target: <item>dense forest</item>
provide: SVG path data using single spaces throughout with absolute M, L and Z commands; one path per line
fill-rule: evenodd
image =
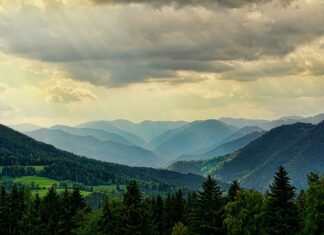
M 165 196 L 144 197 L 139 188 L 137 181 L 129 180 L 122 198 L 110 198 L 105 201 L 103 208 L 96 210 L 90 208 L 78 189 L 68 190 L 58 193 L 55 187 L 50 188 L 46 195 L 42 198 L 37 194 L 32 194 L 28 188 L 14 185 L 9 191 L 2 187 L 0 191 L 0 234 L 91 234 L 132 235 L 136 234 L 143 235 L 225 235 L 260 234 L 279 235 L 286 234 L 317 235 L 324 234 L 324 178 L 314 173 L 310 173 L 308 177 L 308 189 L 297 193 L 291 184 L 286 169 L 280 166 L 266 195 L 253 190 L 244 190 L 237 181 L 233 182 L 227 192 L 223 192 L 215 180 L 210 177 L 203 183 L 201 189 L 184 194 L 180 189 Z

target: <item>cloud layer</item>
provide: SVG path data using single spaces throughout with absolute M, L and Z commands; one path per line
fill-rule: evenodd
M 142 4 L 137 5 L 113 6 L 103 5 L 99 7 L 77 8 L 72 12 L 68 9 L 63 7 L 41 10 L 37 8 L 24 7 L 14 14 L 2 14 L 0 26 L 0 48 L 6 52 L 46 62 L 54 63 L 63 70 L 70 74 L 71 78 L 109 87 L 124 86 L 135 83 L 156 80 L 175 82 L 182 79 L 178 77 L 179 72 L 184 71 L 211 73 L 223 79 L 252 80 L 260 78 L 267 74 L 273 76 L 278 76 L 296 72 L 303 72 L 292 63 L 281 64 L 280 60 L 292 53 L 300 46 L 311 42 L 324 35 L 324 28 L 322 27 L 324 6 L 320 1 L 315 0 L 311 2 L 299 1 L 297 5 L 283 8 L 271 3 L 237 9 L 215 8 L 208 9 L 200 8 L 191 8 L 179 9 L 166 7 L 157 11 Z M 264 62 L 263 65 L 250 68 L 242 63 L 251 61 Z M 252 1 L 217 1 L 221 4 L 236 4 L 243 5 Z M 199 1 L 177 1 L 180 4 L 195 4 Z M 205 3 L 211 4 L 217 2 L 205 0 Z M 277 60 L 279 62 L 269 63 L 268 60 Z M 118 3 L 128 3 L 132 1 L 118 1 Z M 147 1 L 133 1 L 139 4 Z M 193 78 L 187 82 L 198 81 Z M 255 1 L 261 3 L 266 1 Z M 170 3 L 175 1 L 166 1 Z
M 143 119 L 145 113 L 149 118 L 162 119 L 180 119 L 184 117 L 190 119 L 229 115 L 237 116 L 252 113 L 254 117 L 279 115 L 299 110 L 301 114 L 317 112 L 324 96 L 324 26 L 324 4 L 322 0 L 296 0 L 292 1 L 266 0 L 188 0 L 152 0 L 95 0 L 37 0 L 15 1 L 3 0 L 0 9 L 0 71 L 3 76 L 0 79 L 0 92 L 9 96 L 1 99 L 2 104 L 8 103 L 10 107 L 16 107 L 15 112 L 31 116 L 41 111 L 27 104 L 32 103 L 41 108 L 47 119 L 53 117 L 64 118 L 74 114 L 80 116 L 86 111 L 87 118 L 97 119 L 96 114 L 103 118 L 112 114 L 117 118 L 128 118 Z M 160 110 L 168 110 L 161 114 Z
M 208 7 L 223 6 L 231 8 L 238 8 L 246 5 L 257 4 L 261 4 L 275 2 L 285 6 L 289 5 L 293 0 L 91 0 L 95 3 L 100 4 L 112 4 L 116 5 L 121 4 L 127 5 L 128 4 L 147 4 L 155 7 L 170 6 L 178 8 L 182 7 L 191 6 L 199 6 Z

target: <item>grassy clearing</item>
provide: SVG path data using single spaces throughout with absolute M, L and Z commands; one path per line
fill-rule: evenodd
M 14 183 L 21 183 L 25 185 L 30 185 L 32 182 L 36 184 L 41 188 L 50 188 L 52 185 L 57 184 L 58 184 L 58 181 L 51 179 L 43 177 L 35 176 L 25 176 L 21 177 L 18 177 L 13 180 Z
M 32 184 L 37 185 L 38 185 L 38 189 L 33 189 L 32 192 L 35 193 L 37 192 L 40 196 L 40 197 L 44 197 L 47 193 L 49 188 L 54 185 L 58 185 L 59 181 L 51 179 L 45 177 L 33 176 L 28 176 L 18 177 L 14 178 L 6 176 L 2 176 L 0 180 L 0 182 L 11 181 L 13 181 L 13 183 L 17 183 L 26 185 L 27 186 L 31 186 Z M 92 193 L 90 192 L 89 192 L 81 190 L 80 192 L 84 197 Z M 58 192 L 62 192 L 65 190 L 61 188 L 59 188 L 55 190 Z

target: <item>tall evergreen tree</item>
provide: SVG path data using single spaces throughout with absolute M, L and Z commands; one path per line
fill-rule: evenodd
M 16 235 L 14 234 L 19 234 L 19 222 L 21 219 L 23 215 L 25 209 L 24 194 L 24 188 L 18 188 L 16 184 L 14 184 L 13 188 L 9 196 L 8 200 L 9 206 L 10 209 L 8 214 L 9 226 L 9 234 Z
M 60 194 L 58 199 L 60 204 L 59 211 L 59 233 L 64 234 L 69 234 L 71 233 L 72 221 L 73 216 L 71 212 L 71 206 L 72 202 L 71 198 L 70 193 L 66 187 L 62 194 Z
M 265 222 L 264 226 L 268 234 L 273 235 L 291 235 L 295 234 L 299 226 L 298 211 L 297 206 L 295 202 L 295 191 L 294 187 L 290 184 L 290 180 L 287 172 L 283 166 L 280 166 L 274 177 L 274 182 L 270 186 L 270 191 L 267 196 L 265 211 Z
M 298 228 L 300 231 L 303 230 L 304 226 L 305 211 L 306 195 L 305 191 L 302 189 L 298 195 L 296 200 L 298 211 L 299 223 L 299 228 Z
M 146 212 L 142 199 L 142 196 L 138 186 L 138 183 L 134 180 L 130 180 L 126 187 L 126 191 L 123 198 L 124 213 L 123 213 L 125 225 L 125 235 L 141 235 L 150 234 L 149 230 L 150 226 L 148 223 Z
M 42 233 L 41 228 L 40 213 L 40 209 L 41 201 L 38 193 L 33 197 L 28 189 L 27 191 L 26 189 L 25 195 L 25 199 L 26 209 L 24 214 L 20 222 L 20 234 L 29 235 L 41 235 Z
M 172 216 L 170 216 L 172 213 L 173 207 L 172 203 L 171 194 L 168 194 L 165 200 L 164 206 L 165 210 L 164 217 L 164 233 L 162 234 L 169 235 L 172 230 L 173 226 L 175 222 L 173 220 Z
M 170 215 L 174 223 L 183 222 L 184 218 L 185 202 L 182 191 L 179 189 L 172 195 L 171 200 L 172 209 L 171 212 L 172 212 Z
M 123 203 L 123 202 L 118 199 L 115 199 L 111 200 L 106 200 L 101 212 L 98 223 L 98 229 L 101 233 L 111 235 L 124 235 L 126 230 L 125 223 L 125 209 Z
M 110 207 L 109 200 L 106 200 L 105 204 L 102 210 L 102 215 L 99 224 L 99 230 L 104 234 L 110 235 L 117 234 L 114 222 L 114 220 L 111 208 Z
M 227 197 L 230 202 L 231 200 L 231 202 L 235 200 L 236 197 L 238 192 L 242 190 L 242 189 L 238 181 L 236 180 L 234 181 L 233 181 L 229 188 Z
M 8 196 L 4 186 L 1 186 L 0 193 L 0 234 L 8 234 L 9 232 L 9 222 L 8 218 L 9 210 Z
M 154 201 L 153 199 L 153 221 L 155 228 L 155 230 L 158 235 L 162 235 L 164 231 L 164 210 L 164 203 L 162 198 L 159 194 Z
M 189 230 L 189 234 L 198 234 L 198 232 L 196 229 L 195 225 L 199 224 L 200 223 L 200 219 L 198 213 L 196 212 L 198 203 L 198 196 L 196 192 L 194 190 L 193 192 L 189 192 L 187 198 L 186 202 L 185 215 L 185 219 L 186 223 L 188 226 Z
M 45 196 L 42 201 L 40 213 L 41 217 L 42 229 L 43 234 L 55 235 L 59 233 L 60 227 L 60 207 L 58 206 L 60 202 L 59 200 L 59 196 L 56 191 L 55 187 L 51 187 L 48 191 L 48 192 Z
M 85 201 L 83 196 L 81 194 L 79 189 L 78 188 L 74 188 L 70 195 L 70 201 L 69 199 L 70 205 L 70 217 L 72 218 L 70 226 L 71 230 L 74 231 L 81 225 L 85 218 L 86 214 L 90 212 L 90 211 Z
M 200 219 L 193 221 L 197 224 L 193 224 L 194 230 L 198 231 L 198 234 L 211 235 L 218 235 L 225 234 L 225 230 L 223 225 L 224 215 L 224 200 L 222 196 L 222 192 L 216 181 L 210 176 L 208 176 L 207 180 L 203 183 L 201 192 L 199 192 L 198 199 L 197 208 L 195 212 L 195 217 Z

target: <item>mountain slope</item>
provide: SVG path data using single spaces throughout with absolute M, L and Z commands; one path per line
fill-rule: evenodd
M 41 165 L 46 167 L 40 173 L 40 175 L 59 180 L 71 180 L 84 183 L 87 185 L 108 184 L 112 182 L 124 183 L 131 179 L 136 179 L 144 182 L 148 182 L 192 188 L 199 188 L 204 178 L 196 175 L 188 174 L 182 174 L 164 170 L 158 170 L 150 168 L 131 167 L 104 162 L 77 156 L 73 154 L 57 149 L 53 146 L 36 141 L 29 137 L 0 124 L 0 166 L 21 165 Z
M 152 149 L 154 149 L 158 147 L 165 142 L 167 142 L 169 140 L 178 133 L 187 128 L 191 126 L 192 124 L 193 123 L 188 123 L 178 128 L 172 129 L 165 132 L 160 135 L 159 135 L 154 138 L 149 142 L 149 147 L 150 145 Z
M 129 141 L 133 143 L 135 145 L 142 147 L 146 147 L 147 145 L 145 141 L 143 139 L 136 135 L 122 130 L 116 127 L 108 121 L 92 121 L 94 122 L 89 122 L 77 125 L 76 128 L 83 128 L 100 129 L 106 131 L 110 133 L 114 133 L 119 135 L 125 138 Z
M 119 143 L 127 145 L 134 145 L 132 142 L 122 136 L 119 135 L 114 133 L 110 133 L 106 131 L 98 129 L 84 128 L 75 128 L 61 125 L 57 125 L 52 127 L 49 129 L 57 130 L 61 130 L 65 132 L 73 135 L 82 136 L 92 136 L 102 141 L 105 141 L 110 140 Z
M 173 132 L 167 140 L 154 149 L 154 152 L 170 160 L 175 159 L 178 155 L 184 154 L 193 153 L 201 149 L 206 148 L 218 142 L 227 137 L 237 130 L 233 127 L 216 120 L 207 120 L 205 121 L 197 121 L 189 124 L 177 131 Z
M 138 124 L 125 120 L 115 120 L 113 121 L 109 121 L 110 124 L 119 129 L 136 135 L 139 136 L 146 141 L 150 141 L 157 136 L 169 130 L 178 128 L 186 124 L 186 122 L 182 121 L 144 121 Z
M 109 162 L 124 164 L 132 166 L 141 166 L 156 167 L 162 164 L 162 159 L 158 158 L 154 153 L 148 150 L 135 146 L 130 146 L 114 142 L 110 140 L 106 141 L 102 141 L 92 136 L 81 136 L 73 135 L 57 129 L 42 129 L 31 132 L 27 132 L 26 134 L 31 137 L 35 139 L 46 143 L 51 144 L 60 149 L 68 151 L 78 155 L 86 156 L 92 158 Z
M 205 160 L 224 155 L 235 152 L 236 151 L 263 135 L 266 132 L 255 132 L 248 134 L 239 138 L 226 143 L 222 144 L 203 154 L 187 155 L 181 155 L 175 160 L 178 161 L 182 161 L 201 160 Z
M 231 142 L 254 132 L 264 132 L 264 129 L 261 128 L 257 126 L 246 126 L 239 129 L 227 137 L 223 139 L 215 144 L 207 148 L 200 151 L 202 153 L 206 153 L 211 151 L 224 144 Z M 241 146 L 242 147 L 245 145 Z
M 271 181 L 275 171 L 280 165 L 284 165 L 287 169 L 296 187 L 301 188 L 306 186 L 305 178 L 310 171 L 324 172 L 324 122 L 317 125 L 298 123 L 291 125 L 285 125 L 274 129 L 268 132 L 242 149 L 228 156 L 226 160 L 213 167 L 210 171 L 216 178 L 226 181 L 231 181 L 235 179 L 240 179 L 243 186 L 251 188 L 256 188 L 261 190 L 265 190 Z

